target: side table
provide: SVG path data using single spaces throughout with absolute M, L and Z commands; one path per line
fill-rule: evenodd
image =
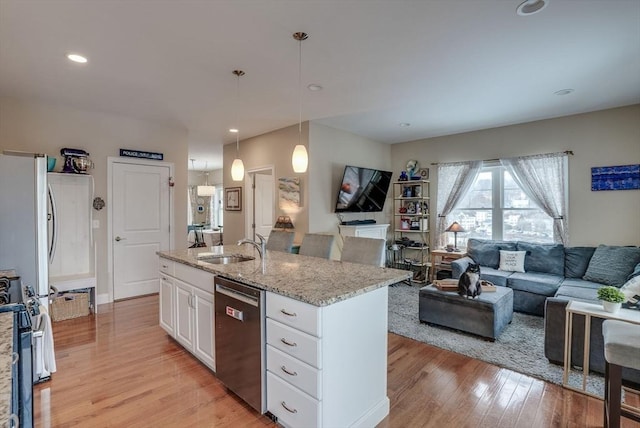
M 436 270 L 451 270 L 450 261 L 462 258 L 467 256 L 467 252 L 462 251 L 431 250 L 431 259 L 430 282 L 432 283 L 436 276 Z
M 635 324 L 640 324 L 640 311 L 632 309 L 621 309 L 616 313 L 605 312 L 601 304 L 597 304 L 571 300 L 566 307 L 564 355 L 563 387 L 594 397 L 602 399 L 602 397 L 586 391 L 587 378 L 589 371 L 590 338 L 591 322 L 591 318 L 596 317 L 604 319 L 611 319 L 623 321 Z M 584 348 L 583 353 L 584 357 L 582 369 L 582 384 L 580 389 L 569 385 L 569 375 L 571 368 L 571 357 L 573 321 L 573 314 L 584 315 L 585 319 L 584 334 Z

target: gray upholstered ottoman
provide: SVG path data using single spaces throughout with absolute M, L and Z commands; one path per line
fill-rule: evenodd
M 513 292 L 510 288 L 498 286 L 495 292 L 484 292 L 474 300 L 461 297 L 455 292 L 440 291 L 432 285 L 428 285 L 419 290 L 419 321 L 427 323 L 447 327 L 474 334 L 494 340 L 500 335 L 506 325 L 512 321 L 513 313 Z

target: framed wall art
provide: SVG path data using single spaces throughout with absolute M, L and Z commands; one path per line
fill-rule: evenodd
M 632 165 L 610 166 L 604 167 L 595 167 L 591 168 L 591 191 L 617 190 L 627 190 L 640 189 L 640 164 Z
M 242 187 L 231 187 L 229 188 L 225 188 L 225 210 L 230 211 L 242 211 Z

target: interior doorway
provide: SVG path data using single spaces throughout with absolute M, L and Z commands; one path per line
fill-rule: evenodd
M 274 223 L 275 207 L 274 208 L 275 192 L 275 187 L 274 170 L 272 166 L 248 171 L 245 178 L 245 189 L 249 189 L 246 200 L 247 207 L 246 222 L 246 228 L 248 236 L 255 240 L 257 238 L 255 233 L 268 237 Z
M 173 247 L 173 237 L 171 225 L 173 220 L 173 202 L 170 181 L 174 167 L 172 163 L 157 162 L 134 159 L 108 158 L 108 195 L 111 202 L 108 206 L 108 245 L 110 274 L 112 281 L 109 300 L 116 300 L 139 296 L 158 292 L 157 261 L 156 251 L 168 250 Z

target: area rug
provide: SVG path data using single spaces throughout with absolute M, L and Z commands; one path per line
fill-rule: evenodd
M 401 283 L 389 287 L 389 331 L 393 333 L 492 364 L 556 384 L 562 384 L 563 376 L 563 368 L 548 362 L 544 355 L 544 319 L 540 317 L 514 312 L 513 320 L 493 343 L 476 336 L 448 329 L 420 323 L 418 316 L 418 287 Z M 591 373 L 588 377 L 587 390 L 592 393 L 600 395 L 604 392 L 603 377 Z M 572 372 L 569 384 L 577 386 L 581 384 L 582 378 L 578 372 Z

